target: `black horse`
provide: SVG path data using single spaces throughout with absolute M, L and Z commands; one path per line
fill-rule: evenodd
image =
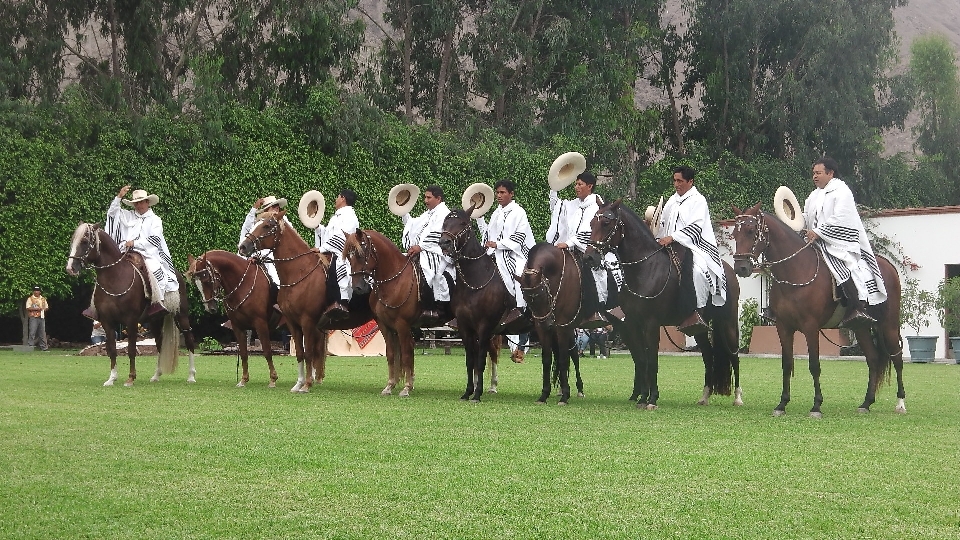
M 542 392 L 537 402 L 545 403 L 551 392 L 551 372 L 553 382 L 560 387 L 559 405 L 567 404 L 570 396 L 569 371 L 571 359 L 575 368 L 578 396 L 583 397 L 583 383 L 579 368 L 579 356 L 576 344 L 576 326 L 592 314 L 591 310 L 585 309 L 582 303 L 581 284 L 581 268 L 571 251 L 558 248 L 550 243 L 539 243 L 530 250 L 524 271 L 518 279 L 542 346 L 543 383 Z
M 681 276 L 682 262 L 690 251 L 676 243 L 662 247 L 642 219 L 619 200 L 600 207 L 591 223 L 591 245 L 585 253 L 586 261 L 599 266 L 603 253 L 616 252 L 625 278 L 619 297 L 625 316 L 625 328 L 622 335 L 632 355 L 635 366 L 634 388 L 630 400 L 636 400 L 639 408 L 656 409 L 659 393 L 657 384 L 659 333 L 660 326 L 680 324 L 689 313 L 679 307 L 681 295 L 681 277 L 688 280 L 693 276 Z M 711 394 L 731 395 L 731 377 L 735 385 L 733 405 L 742 405 L 742 393 L 739 380 L 738 334 L 738 315 L 739 285 L 731 266 L 724 262 L 727 287 L 726 302 L 723 306 L 706 305 L 702 314 L 712 330 L 712 341 L 707 331 L 694 336 L 702 354 L 705 369 L 703 394 L 698 404 L 706 405 Z

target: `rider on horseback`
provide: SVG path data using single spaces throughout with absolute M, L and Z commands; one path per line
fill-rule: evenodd
M 663 208 L 659 230 L 660 237 L 658 243 L 664 246 L 676 242 L 690 249 L 692 256 L 692 279 L 696 297 L 696 308 L 677 328 L 682 332 L 690 336 L 707 331 L 707 326 L 700 311 L 710 301 L 718 307 L 726 303 L 726 279 L 718 248 L 706 199 L 694 185 L 695 170 L 685 165 L 674 169 L 673 180 L 675 192 L 668 200 Z M 682 281 L 687 276 L 681 276 Z
M 591 233 L 591 223 L 602 201 L 599 196 L 593 193 L 597 179 L 591 172 L 583 172 L 576 176 L 574 187 L 577 199 L 560 200 L 556 191 L 566 186 L 552 183 L 550 193 L 551 223 L 546 236 L 546 241 L 552 243 L 558 248 L 573 250 L 580 259 L 587 248 Z M 607 304 L 609 298 L 607 272 L 611 266 L 617 284 L 623 283 L 616 264 L 615 256 L 611 255 L 597 268 L 583 267 L 592 274 L 595 285 L 596 301 L 595 310 Z M 598 313 L 594 313 L 591 317 L 582 323 L 580 327 L 593 328 L 606 326 L 608 322 Z M 583 305 L 591 307 L 592 301 L 588 301 Z M 585 298 L 592 296 L 592 291 L 586 294 Z M 589 278 L 583 284 L 586 292 L 586 282 Z M 608 305 L 607 310 L 615 306 Z
M 152 303 L 145 313 L 148 317 L 168 311 L 163 303 L 165 293 L 179 291 L 178 278 L 163 233 L 162 220 L 149 208 L 159 201 L 158 196 L 139 189 L 133 191 L 130 199 L 122 199 L 132 186 L 126 185 L 121 188 L 107 211 L 106 230 L 117 242 L 121 249 L 127 251 L 133 250 L 141 254 L 150 277 Z M 93 319 L 98 318 L 93 305 L 82 313 Z M 121 208 L 121 202 L 135 208 L 132 210 L 125 210 Z
M 812 168 L 813 178 L 816 187 L 806 199 L 804 208 L 807 242 L 814 242 L 814 246 L 819 250 L 847 299 L 847 311 L 839 326 L 846 327 L 862 323 L 876 323 L 875 319 L 865 312 L 866 303 L 873 305 L 886 301 L 887 294 L 880 270 L 856 207 L 853 195 L 846 183 L 834 176 L 838 167 L 833 159 L 826 157 L 815 162 Z
M 445 219 L 450 212 L 445 202 L 442 188 L 436 185 L 425 187 L 423 194 L 427 211 L 416 218 L 411 218 L 409 213 L 401 215 L 404 225 L 402 236 L 402 248 L 406 250 L 407 256 L 420 254 L 418 258 L 423 277 L 432 290 L 434 303 L 423 310 L 422 319 L 438 320 L 442 314 L 452 314 L 449 307 L 450 291 L 444 272 L 452 273 L 452 259 L 442 253 L 439 243 Z
M 357 197 L 356 192 L 351 189 L 342 189 L 335 201 L 335 213 L 330 219 L 327 226 L 319 225 L 315 231 L 315 244 L 320 253 L 330 253 L 334 263 L 337 282 L 340 294 L 339 301 L 333 303 L 325 310 L 332 318 L 341 319 L 349 316 L 349 303 L 353 292 L 350 263 L 343 255 L 347 236 L 355 233 L 359 227 L 359 222 L 353 206 Z
M 526 212 L 514 199 L 515 185 L 513 181 L 505 179 L 495 183 L 495 195 L 499 206 L 491 216 L 489 225 L 483 223 L 482 217 L 477 219 L 483 238 L 483 243 L 488 255 L 493 255 L 507 290 L 516 298 L 516 307 L 505 313 L 499 325 L 507 325 L 522 317 L 526 305 L 519 282 L 513 277 L 521 275 L 526 264 L 529 250 L 534 246 L 535 242 Z

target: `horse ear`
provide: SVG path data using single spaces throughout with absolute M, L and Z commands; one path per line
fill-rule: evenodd
M 743 212 L 740 208 L 735 205 L 731 205 L 731 209 L 732 209 L 735 215 L 741 215 L 744 213 Z
M 754 205 L 754 206 L 747 210 L 752 210 L 758 213 L 760 212 L 761 202 L 759 202 Z

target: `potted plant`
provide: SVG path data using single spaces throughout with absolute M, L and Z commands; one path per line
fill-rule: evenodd
M 960 364 L 960 276 L 942 280 L 938 287 L 936 306 L 941 324 L 948 334 L 956 363 Z
M 938 336 L 921 336 L 920 331 L 929 326 L 931 316 L 936 308 L 937 298 L 935 293 L 920 288 L 918 280 L 908 278 L 902 291 L 901 300 L 901 325 L 905 325 L 915 330 L 915 336 L 906 336 L 910 353 L 911 362 L 928 362 L 934 359 L 936 344 Z

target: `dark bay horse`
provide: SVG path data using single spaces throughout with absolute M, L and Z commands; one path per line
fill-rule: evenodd
M 242 366 L 242 375 L 237 387 L 244 387 L 249 381 L 247 331 L 254 330 L 260 340 L 269 371 L 269 387 L 274 389 L 278 376 L 273 363 L 270 331 L 277 327 L 270 322 L 274 313 L 273 306 L 277 301 L 271 290 L 270 281 L 263 266 L 251 258 L 245 258 L 224 250 L 211 250 L 196 258 L 188 256 L 188 270 L 185 274 L 186 279 L 192 279 L 200 292 L 203 304 L 208 313 L 218 313 L 219 305 L 223 306 L 238 345 Z
M 806 337 L 809 359 L 809 368 L 814 384 L 814 403 L 809 415 L 820 418 L 823 398 L 820 385 L 819 332 L 821 328 L 835 327 L 843 313 L 843 308 L 835 298 L 833 277 L 818 251 L 777 217 L 763 212 L 758 204 L 744 211 L 734 208 L 737 214 L 734 238 L 736 243 L 735 266 L 739 276 L 748 277 L 758 267 L 769 273 L 772 279 L 770 306 L 776 317 L 776 326 L 782 349 L 782 399 L 773 411 L 774 416 L 783 415 L 790 398 L 790 380 L 794 370 L 793 344 L 795 332 L 800 331 Z M 877 260 L 887 291 L 887 300 L 881 304 L 868 306 L 866 311 L 877 320 L 877 324 L 853 329 L 865 355 L 869 373 L 866 394 L 858 410 L 866 413 L 875 401 L 877 388 L 890 374 L 891 365 L 895 370 L 898 384 L 896 412 L 906 412 L 903 379 L 902 341 L 900 334 L 900 304 L 901 286 L 897 270 L 887 259 L 877 256 Z
M 113 238 L 96 224 L 80 222 L 72 237 L 65 272 L 76 277 L 85 268 L 93 268 L 96 274 L 93 301 L 97 314 L 106 334 L 106 348 L 111 364 L 110 376 L 103 386 L 112 386 L 118 377 L 116 365 L 116 341 L 118 326 L 122 325 L 127 329 L 128 337 L 127 351 L 130 369 L 125 386 L 133 386 L 137 375 L 135 366 L 137 325 L 143 322 L 155 339 L 158 352 L 157 371 L 150 380 L 156 383 L 162 374 L 174 373 L 178 364 L 179 331 L 183 333 L 189 356 L 188 382 L 195 382 L 194 348 L 195 344 L 188 317 L 189 307 L 186 282 L 178 272 L 179 290 L 179 306 L 175 309 L 168 303 L 172 311 L 144 319 L 144 313 L 151 301 L 147 293 L 150 289 L 149 276 L 141 255 L 132 251 L 122 252 Z
M 483 391 L 483 375 L 486 363 L 486 351 L 504 313 L 516 305 L 516 301 L 507 289 L 494 260 L 481 245 L 469 217 L 473 211 L 472 207 L 466 210 L 455 209 L 445 218 L 439 243 L 444 254 L 453 258 L 456 269 L 456 279 L 451 291 L 451 306 L 458 323 L 466 354 L 466 387 L 461 399 L 479 402 Z
M 388 238 L 375 230 L 360 230 L 348 237 L 344 252 L 351 265 L 355 294 L 369 294 L 369 305 L 385 339 L 389 372 L 387 385 L 382 391 L 382 395 L 390 395 L 397 384 L 404 384 L 399 396 L 408 397 L 414 388 L 415 370 L 414 340 L 412 330 L 416 326 L 422 307 L 419 288 L 420 270 L 415 257 L 408 257 Z M 492 369 L 491 382 L 491 392 L 496 393 L 497 378 L 496 371 L 501 340 L 498 335 L 489 341 L 488 350 Z
M 284 217 L 286 212 L 282 210 L 261 213 L 260 219 L 239 247 L 240 255 L 247 256 L 265 249 L 271 249 L 274 255 L 273 259 L 280 280 L 278 298 L 278 303 L 286 319 L 297 356 L 300 377 L 291 392 L 309 392 L 314 383 L 314 372 L 319 383 L 324 379 L 328 334 L 326 330 L 356 328 L 372 319 L 367 309 L 354 309 L 355 305 L 362 306 L 364 302 L 350 302 L 350 317 L 320 326 L 320 322 L 329 303 L 327 295 L 327 271 L 330 260 L 310 247 Z
M 569 371 L 571 359 L 575 368 L 578 396 L 583 397 L 583 384 L 579 367 L 579 352 L 576 345 L 576 326 L 591 315 L 590 310 L 582 309 L 581 278 L 581 267 L 572 252 L 545 242 L 534 246 L 529 253 L 526 266 L 518 280 L 539 337 L 542 349 L 542 393 L 536 402 L 545 403 L 551 392 L 551 379 L 557 383 L 560 389 L 559 404 L 566 404 L 570 398 Z
M 661 247 L 645 222 L 619 200 L 600 207 L 591 224 L 591 245 L 584 256 L 594 264 L 599 264 L 603 253 L 616 252 L 625 278 L 619 297 L 625 316 L 623 338 L 631 353 L 635 366 L 634 388 L 630 400 L 638 399 L 637 408 L 656 409 L 659 395 L 657 383 L 659 336 L 659 327 L 666 325 L 678 325 L 688 314 L 678 308 L 681 291 L 680 263 L 688 250 L 676 242 Z M 723 262 L 727 285 L 726 303 L 722 307 L 709 304 L 702 309 L 704 319 L 712 329 L 712 341 L 707 331 L 694 336 L 702 354 L 705 369 L 703 394 L 697 404 L 706 405 L 711 394 L 731 395 L 731 378 L 734 384 L 734 405 L 742 405 L 742 392 L 739 379 L 739 330 L 738 315 L 739 285 L 732 268 Z

